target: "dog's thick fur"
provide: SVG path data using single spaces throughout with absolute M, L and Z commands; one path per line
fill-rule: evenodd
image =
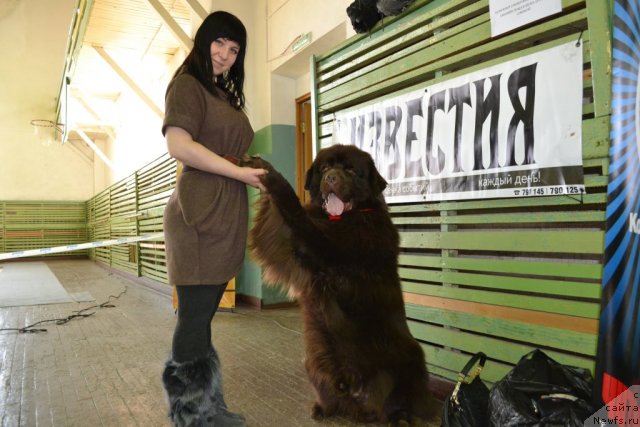
M 407 325 L 397 266 L 399 236 L 391 220 L 382 195 L 386 182 L 378 173 L 370 156 L 353 146 L 336 145 L 320 151 L 307 174 L 305 187 L 310 193 L 312 202 L 303 207 L 292 188 L 282 175 L 261 159 L 252 159 L 252 167 L 266 167 L 270 172 L 262 178 L 267 191 L 260 196 L 255 224 L 249 234 L 251 255 L 264 267 L 263 275 L 266 282 L 283 286 L 300 304 L 304 320 L 305 368 L 317 394 L 312 416 L 317 419 L 337 415 L 368 422 L 390 422 L 395 425 L 411 423 L 420 424 L 429 417 L 428 375 L 422 349 L 411 335 Z M 325 210 L 335 211 L 336 203 L 345 210 L 331 219 Z

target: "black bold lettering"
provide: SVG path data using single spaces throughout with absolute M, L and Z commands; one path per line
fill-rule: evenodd
M 507 85 L 508 90 L 508 94 L 514 109 L 514 114 L 509 124 L 507 139 L 507 164 L 504 166 L 515 166 L 515 135 L 520 122 L 522 123 L 524 132 L 524 146 L 525 156 L 523 164 L 527 165 L 535 162 L 534 157 L 534 125 L 535 89 L 535 81 L 537 64 L 536 63 L 523 67 L 513 72 L 509 77 Z M 523 106 L 520 100 L 519 93 L 522 88 L 526 88 L 526 96 L 525 105 Z
M 439 144 L 437 148 L 437 157 L 432 155 L 434 120 L 435 114 L 437 110 L 445 111 L 445 97 L 446 91 L 444 90 L 431 95 L 428 104 L 428 110 L 427 114 L 428 118 L 426 144 L 426 156 L 428 173 L 437 174 L 441 172 L 444 166 L 445 156 Z
M 369 113 L 369 125 L 371 130 L 373 134 L 369 151 L 371 154 L 375 163 L 379 165 L 378 161 L 381 155 L 380 156 L 381 147 L 380 140 L 382 133 L 382 119 L 380 111 L 376 111 Z
M 417 140 L 417 136 L 413 128 L 413 121 L 415 116 L 422 116 L 422 97 L 412 99 L 407 102 L 407 127 L 405 147 L 405 178 L 422 176 L 421 169 L 421 159 L 411 161 L 411 156 L 412 146 Z
M 351 119 L 351 142 L 356 146 L 361 149 L 363 148 L 364 139 L 365 121 L 365 116 L 361 115 Z
M 485 98 L 484 93 L 484 87 L 485 79 L 479 80 L 474 82 L 476 94 L 474 141 L 474 165 L 473 170 L 485 169 L 482 163 L 482 136 L 483 126 L 489 115 L 491 115 L 489 134 L 490 152 L 490 163 L 489 168 L 495 168 L 499 167 L 498 138 L 498 125 L 500 109 L 500 81 L 501 73 L 489 78 L 491 82 L 491 86 Z
M 456 107 L 455 118 L 454 143 L 454 165 L 453 172 L 458 172 L 462 171 L 461 149 L 462 139 L 462 124 L 464 108 L 464 104 L 471 105 L 470 87 L 468 83 L 464 85 L 450 89 L 449 110 L 450 111 Z
M 393 150 L 394 156 L 394 162 L 387 162 L 387 166 L 388 168 L 386 176 L 391 180 L 400 176 L 400 168 L 399 153 L 396 139 L 398 130 L 402 120 L 402 109 L 398 106 L 393 106 L 385 108 L 385 115 L 386 129 L 385 134 L 384 157 L 387 160 L 391 158 L 391 150 Z

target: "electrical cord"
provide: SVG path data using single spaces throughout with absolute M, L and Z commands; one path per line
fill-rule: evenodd
M 258 319 L 268 320 L 274 323 L 279 327 L 283 329 L 294 333 L 302 336 L 302 332 L 285 326 L 281 323 L 278 321 L 274 319 L 270 319 L 264 316 L 242 312 L 234 311 L 234 313 L 239 314 L 243 316 L 249 317 L 260 318 Z
M 86 311 L 96 308 L 112 308 L 116 306 L 110 303 L 112 299 L 119 299 L 123 294 L 127 292 L 127 286 L 126 288 L 116 296 L 110 295 L 106 301 L 98 305 L 90 306 L 78 311 L 73 311 L 72 314 L 65 318 L 51 319 L 43 320 L 21 328 L 0 328 L 0 331 L 16 331 L 21 334 L 47 332 L 47 329 L 39 328 L 33 328 L 36 326 L 48 323 L 54 323 L 57 325 L 63 325 L 76 318 L 85 318 L 94 315 L 97 311 L 85 314 Z

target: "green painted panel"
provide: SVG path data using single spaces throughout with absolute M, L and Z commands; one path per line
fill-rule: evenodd
M 594 231 L 581 230 L 563 231 L 550 231 L 546 230 L 530 231 L 520 231 L 501 230 L 490 232 L 480 232 L 468 231 L 456 233 L 424 232 L 400 232 L 402 248 L 417 248 L 422 249 L 431 248 L 469 250 L 524 252 L 543 252 L 555 253 L 559 252 L 581 254 L 598 254 L 603 252 L 604 238 L 604 232 L 600 230 Z
M 365 99 L 377 98 L 387 93 L 399 90 L 420 82 L 422 86 L 427 86 L 522 56 L 547 49 L 551 47 L 576 40 L 580 29 L 586 26 L 586 11 L 580 10 L 499 39 L 490 41 L 470 49 L 470 41 L 490 40 L 490 25 L 489 21 L 454 36 L 444 42 L 411 54 L 399 61 L 382 65 L 357 79 L 338 85 L 334 83 L 336 89 L 319 92 L 319 103 L 324 111 L 334 111 L 361 102 Z M 545 43 L 540 43 L 526 49 L 528 39 L 539 38 L 545 32 L 545 39 L 558 32 L 566 34 L 562 37 Z M 461 70 L 445 74 L 443 78 L 436 78 L 436 72 L 443 70 Z M 586 44 L 588 37 L 583 35 Z
M 320 94 L 327 93 L 333 89 L 350 82 L 357 87 L 363 84 L 362 79 L 367 80 L 373 79 L 379 74 L 388 71 L 385 67 L 396 66 L 400 63 L 408 61 L 406 70 L 413 68 L 415 63 L 414 56 L 421 56 L 420 65 L 427 63 L 429 58 L 439 57 L 441 53 L 437 49 L 445 49 L 444 41 L 451 38 L 452 45 L 456 43 L 455 36 L 466 37 L 465 31 L 470 30 L 474 31 L 477 26 L 487 22 L 488 16 L 477 16 L 451 28 L 447 29 L 444 19 L 417 29 L 412 34 L 394 39 L 377 51 L 370 52 L 371 57 L 377 58 L 377 62 L 372 62 L 368 55 L 361 56 L 355 61 L 324 75 L 320 80 L 321 86 Z M 433 30 L 440 28 L 446 29 L 436 35 L 426 38 Z M 335 76 L 339 76 L 342 71 L 342 78 L 334 79 L 330 83 L 322 84 L 325 80 Z M 350 93 L 354 91 L 348 86 L 343 86 L 343 90 Z M 336 98 L 326 97 L 320 99 L 324 102 L 328 102 Z M 384 55 L 379 52 L 387 52 L 391 50 L 397 50 L 395 53 Z M 432 55 L 427 57 L 427 51 Z M 346 74 L 347 70 L 352 72 Z
M 417 26 L 422 26 L 435 16 L 447 13 L 450 9 L 442 9 L 443 5 L 450 3 L 457 7 L 461 4 L 460 0 L 416 0 L 407 8 L 407 13 L 403 13 L 402 18 L 393 17 L 387 18 L 377 27 L 384 27 L 383 31 L 372 30 L 369 34 L 358 34 L 339 44 L 316 58 L 319 75 L 323 74 L 340 64 L 351 58 L 360 56 L 373 45 L 389 43 L 388 41 Z M 463 0 L 462 3 L 468 3 L 470 0 Z M 487 0 L 482 1 L 488 4 Z
M 493 292 L 473 289 L 413 282 L 401 281 L 403 291 L 413 293 L 451 299 L 489 304 L 523 309 L 535 311 L 553 313 L 595 319 L 599 319 L 600 302 L 583 302 L 565 299 L 516 294 Z M 535 316 L 535 312 L 530 315 Z
M 343 57 L 330 58 L 326 61 L 319 60 L 318 67 L 320 74 L 319 85 L 356 70 L 364 70 L 368 64 L 381 59 L 391 57 L 390 52 L 399 52 L 397 57 L 401 57 L 421 48 L 420 44 L 424 44 L 424 40 L 435 32 L 440 32 L 452 26 L 454 30 L 446 34 L 452 35 L 459 32 L 470 25 L 469 21 L 477 15 L 486 12 L 488 5 L 487 1 L 477 2 L 462 8 L 470 2 L 466 0 L 450 0 L 437 7 L 433 3 L 428 5 L 429 9 L 417 14 L 413 14 L 411 19 L 399 21 L 396 26 L 385 26 L 385 31 L 375 33 L 373 37 L 363 39 L 359 43 L 351 45 L 347 52 L 354 58 L 350 61 L 344 61 Z M 426 45 L 432 45 L 436 40 L 431 39 Z M 440 18 L 434 20 L 435 16 Z
M 86 222 L 86 210 L 84 202 L 46 201 L 0 201 L 0 252 L 7 252 L 46 248 L 87 242 L 88 232 Z M 88 253 L 87 249 L 46 255 L 46 257 L 86 257 Z
M 587 356 L 594 356 L 596 352 L 597 338 L 594 334 L 581 333 L 562 329 L 542 326 L 531 323 L 518 322 L 447 310 L 436 309 L 415 304 L 406 304 L 407 318 L 439 325 L 482 334 L 490 333 L 492 336 L 507 339 L 511 341 L 522 342 L 534 345 L 555 348 L 561 348 L 567 351 Z
M 403 279 L 452 284 L 477 288 L 523 292 L 551 296 L 555 295 L 568 297 L 600 299 L 601 283 L 589 283 L 572 281 L 561 278 L 554 280 L 513 276 L 506 276 L 490 274 L 463 273 L 459 272 L 408 268 L 399 268 L 399 274 Z
M 525 212 L 494 214 L 473 215 L 469 214 L 443 217 L 439 216 L 412 216 L 394 217 L 393 221 L 397 226 L 411 224 L 417 225 L 420 224 L 442 225 L 440 224 L 499 224 L 530 223 L 593 222 L 600 222 L 605 220 L 605 213 L 600 210 L 594 210 L 592 211 L 566 212 Z
M 594 113 L 596 117 L 602 117 L 608 121 L 611 113 L 611 19 L 611 2 L 604 0 L 587 0 L 587 7 L 590 37 L 593 41 L 590 51 L 593 78 L 594 82 Z
M 535 197 L 525 198 L 507 199 L 460 201 L 432 203 L 424 203 L 405 205 L 394 205 L 390 206 L 390 211 L 394 214 L 398 213 L 425 212 L 456 211 L 474 209 L 494 209 L 517 208 L 542 207 L 548 206 L 587 207 L 591 205 L 599 206 L 603 211 L 606 200 L 606 193 L 599 193 L 597 194 L 587 194 L 581 197 L 565 196 Z
M 522 356 L 538 348 L 524 342 L 507 342 L 503 340 L 453 329 L 436 326 L 412 321 L 408 321 L 409 329 L 416 339 L 429 343 L 446 343 L 447 347 L 470 353 L 482 351 L 490 358 L 514 365 L 519 361 Z M 569 354 L 547 349 L 546 354 L 560 363 L 592 370 L 594 365 L 592 359 Z
M 588 263 L 582 260 L 565 260 L 553 261 L 531 260 L 524 261 L 509 259 L 498 259 L 494 257 L 446 257 L 421 255 L 401 254 L 399 258 L 400 265 L 422 267 L 481 271 L 486 272 L 520 274 L 520 275 L 553 276 L 564 277 L 569 279 L 574 278 L 590 279 L 600 281 L 602 274 L 602 265 L 594 262 Z
M 605 116 L 592 119 L 584 120 L 582 128 L 583 158 L 585 159 L 602 158 L 608 158 L 608 153 L 610 142 L 609 136 L 610 132 L 610 121 L 609 116 Z
M 428 369 L 433 372 L 450 380 L 455 381 L 458 373 L 468 361 L 471 356 L 469 353 L 462 353 L 446 348 L 424 344 L 420 344 L 425 354 Z M 495 383 L 504 377 L 514 366 L 493 360 L 489 360 L 482 371 L 481 378 L 488 383 Z

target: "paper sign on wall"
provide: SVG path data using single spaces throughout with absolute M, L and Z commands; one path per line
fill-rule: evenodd
M 490 0 L 489 4 L 490 8 L 491 30 L 493 37 L 562 11 L 561 0 Z

